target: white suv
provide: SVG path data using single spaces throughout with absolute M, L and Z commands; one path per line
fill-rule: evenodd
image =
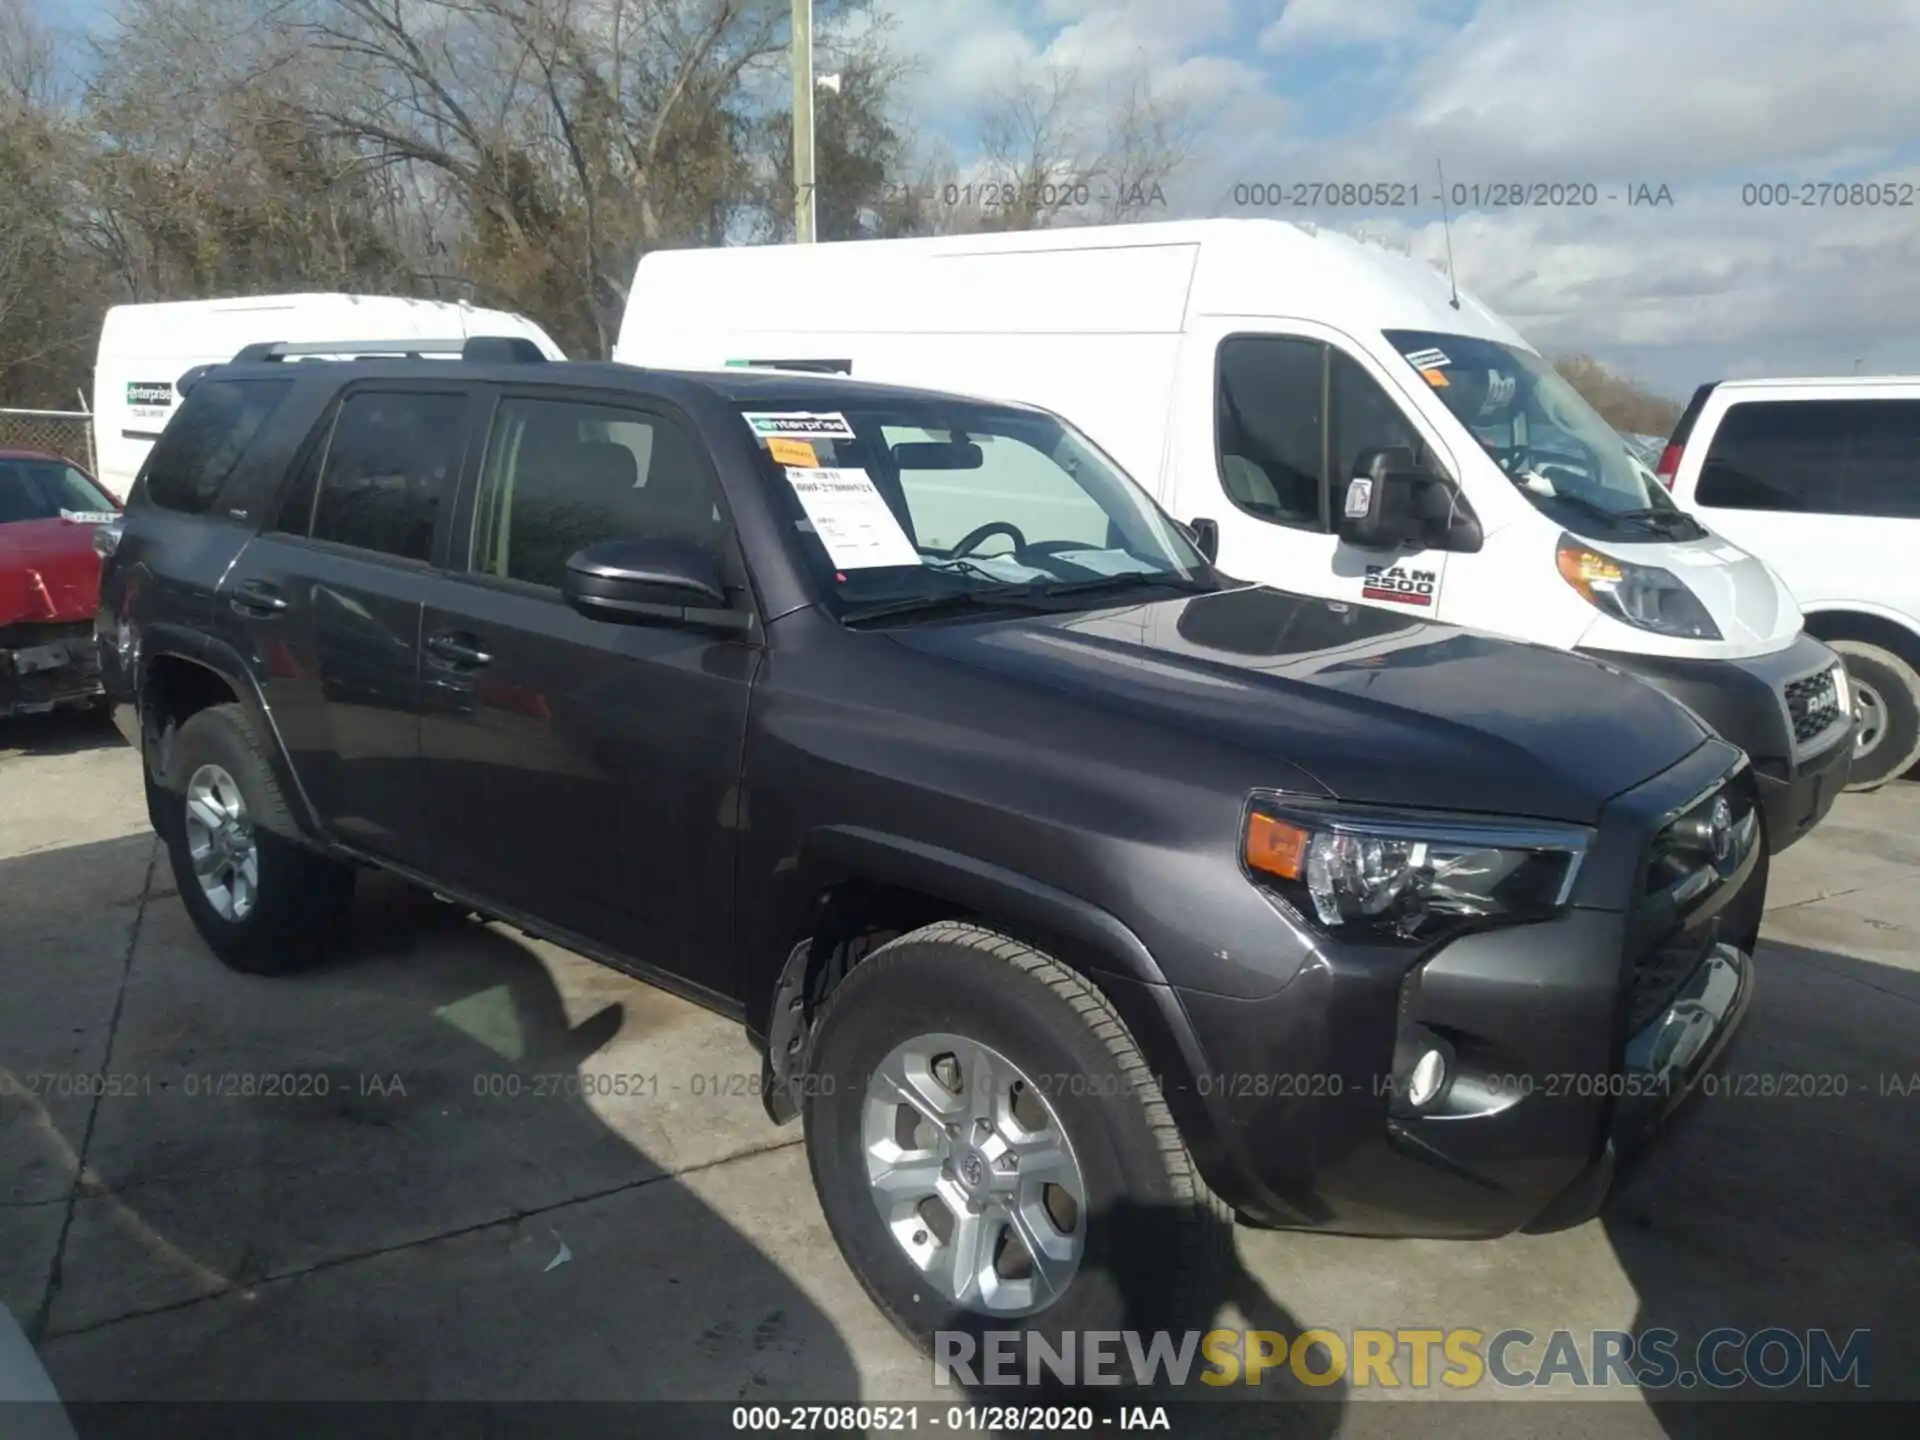
M 1845 656 L 1861 714 L 1849 789 L 1873 789 L 1920 763 L 1920 499 L 1920 377 L 1854 377 L 1723 381 L 1696 390 L 1657 467 L 1679 505 L 1777 571 L 1800 604 L 1808 631 Z

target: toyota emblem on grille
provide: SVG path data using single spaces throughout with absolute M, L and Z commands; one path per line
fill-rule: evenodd
M 1712 808 L 1708 825 L 1708 842 L 1715 861 L 1723 862 L 1728 859 L 1732 848 L 1732 837 L 1733 819 L 1730 806 L 1724 796 L 1716 799 Z

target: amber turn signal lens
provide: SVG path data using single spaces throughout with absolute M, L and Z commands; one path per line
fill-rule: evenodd
M 1245 840 L 1245 860 L 1250 869 L 1275 875 L 1288 880 L 1303 879 L 1309 832 L 1263 813 L 1255 812 L 1249 816 Z
M 1585 598 L 1593 601 L 1592 586 L 1596 583 L 1619 583 L 1624 576 L 1621 567 L 1609 558 L 1581 547 L 1563 546 L 1556 554 L 1557 567 L 1563 578 Z

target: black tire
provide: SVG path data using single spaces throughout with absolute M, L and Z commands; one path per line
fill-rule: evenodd
M 1846 788 L 1851 791 L 1871 791 L 1904 774 L 1920 761 L 1920 677 L 1908 663 L 1888 650 L 1864 641 L 1843 639 L 1831 642 L 1832 648 L 1844 658 L 1852 682 L 1878 699 L 1879 736 L 1865 754 L 1856 753 Z
M 174 736 L 166 774 L 158 788 L 159 832 L 168 850 L 179 896 L 203 939 L 227 967 L 248 974 L 277 975 L 299 970 L 321 958 L 353 891 L 353 868 L 315 853 L 294 838 L 298 833 L 269 765 L 240 706 L 228 703 L 192 714 Z M 258 853 L 258 886 L 252 909 L 240 919 L 228 919 L 215 908 L 196 875 L 187 837 L 186 790 L 192 775 L 210 762 L 231 774 L 245 803 Z
M 882 1313 L 925 1350 L 937 1331 L 1038 1330 L 1056 1344 L 1061 1331 L 1181 1329 L 1205 1324 L 1221 1302 L 1214 1282 L 1232 1247 L 1232 1219 L 1201 1178 L 1138 1047 L 1108 1001 L 1087 980 L 1032 947 L 977 925 L 946 921 L 900 936 L 853 969 L 831 995 L 813 1040 L 806 1081 L 806 1140 L 812 1176 L 828 1223 L 844 1258 Z M 870 1192 L 860 1123 L 870 1074 L 896 1045 L 922 1033 L 951 1032 L 990 1046 L 1046 1088 L 1083 1173 L 1087 1194 L 1084 1255 L 1064 1294 L 1043 1309 L 1015 1319 L 957 1306 L 934 1292 L 882 1221 Z

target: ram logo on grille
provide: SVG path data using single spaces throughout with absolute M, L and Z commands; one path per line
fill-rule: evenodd
M 1842 718 L 1833 668 L 1785 685 L 1785 697 L 1797 743 L 1803 744 L 1818 737 Z

